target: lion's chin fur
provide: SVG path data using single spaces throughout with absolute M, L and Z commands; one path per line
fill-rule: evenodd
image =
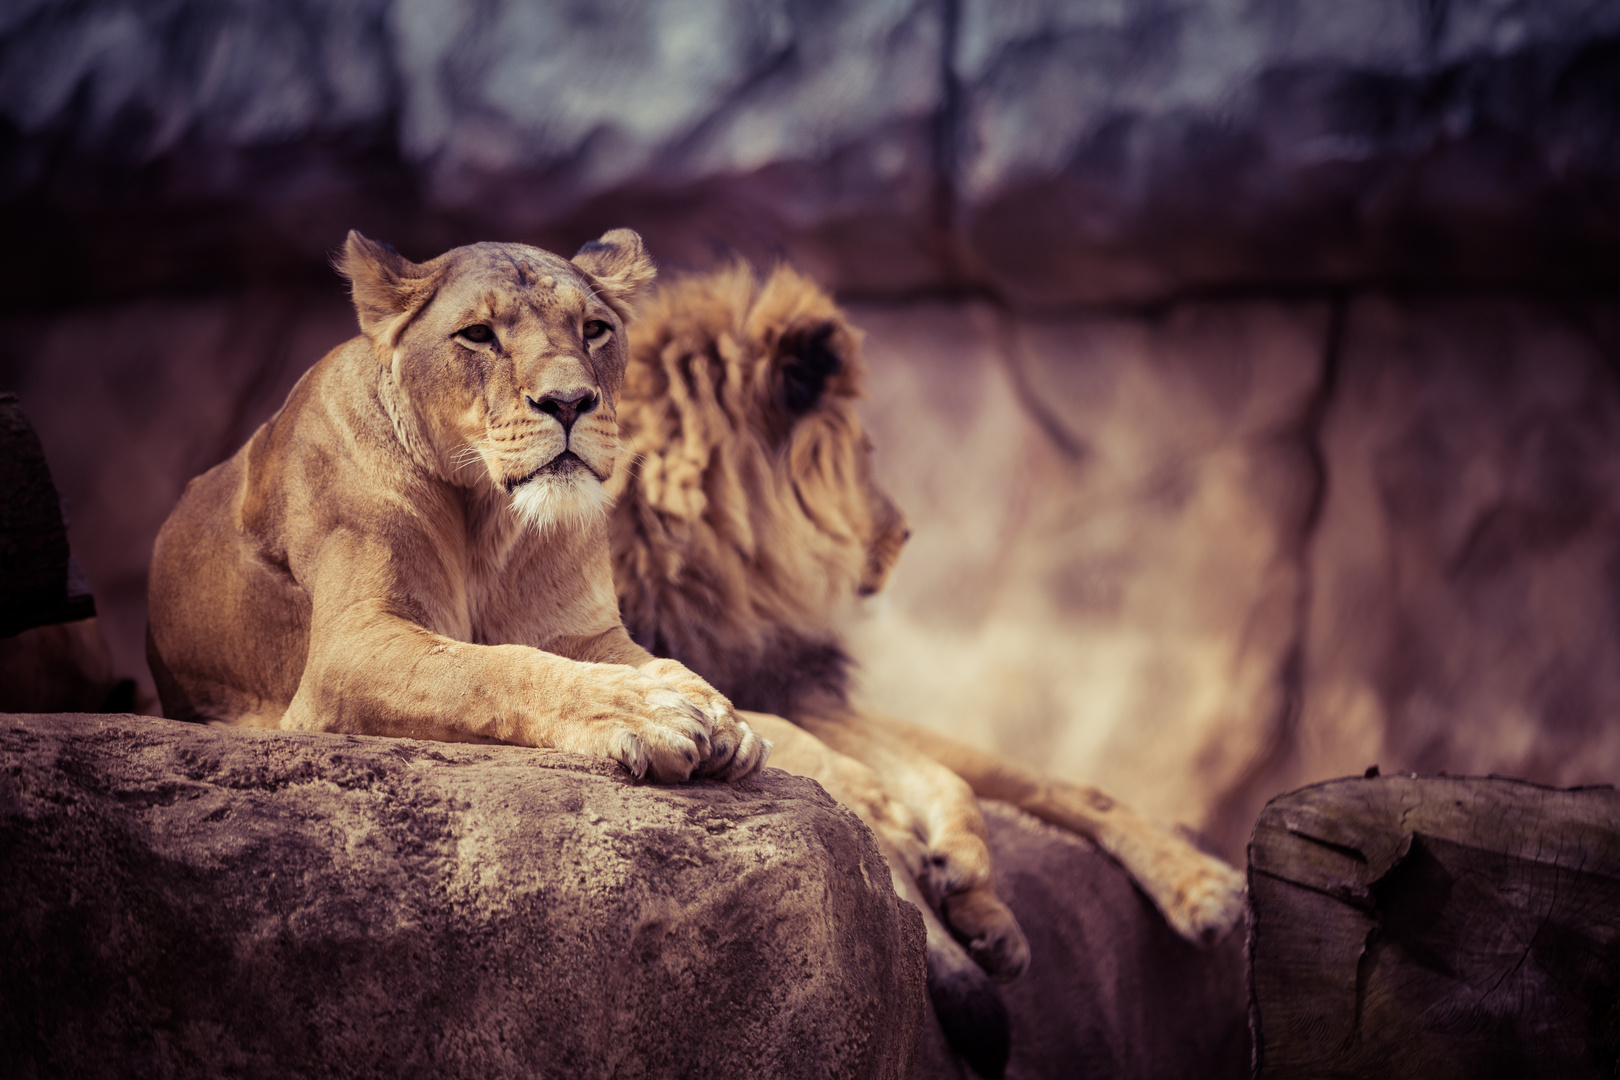
M 581 468 L 562 474 L 540 474 L 524 483 L 511 494 L 511 508 L 523 525 L 543 534 L 553 530 L 580 531 L 604 526 L 614 501 L 603 484 L 587 470 Z

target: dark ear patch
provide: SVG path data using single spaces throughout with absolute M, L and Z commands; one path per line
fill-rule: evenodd
M 808 413 L 820 402 L 828 381 L 842 370 L 844 360 L 833 347 L 832 340 L 836 327 L 832 322 L 824 322 L 808 328 L 789 331 L 780 340 L 778 352 L 780 363 L 780 399 L 784 408 L 795 417 Z

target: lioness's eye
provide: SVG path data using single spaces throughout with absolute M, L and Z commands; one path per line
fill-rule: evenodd
M 456 335 L 474 343 L 486 343 L 494 339 L 493 330 L 487 324 L 475 324 L 459 330 Z
M 595 342 L 605 337 L 610 332 L 611 328 L 604 320 L 589 320 L 584 324 L 583 331 L 584 340 L 588 342 Z

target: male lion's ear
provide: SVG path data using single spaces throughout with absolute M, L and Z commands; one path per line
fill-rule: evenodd
M 632 317 L 634 298 L 656 278 L 656 266 L 646 251 L 640 236 L 631 229 L 621 228 L 608 231 L 598 239 L 585 244 L 573 258 L 572 263 L 591 276 L 599 287 L 598 295 L 610 304 L 624 321 Z
M 819 404 L 829 381 L 844 369 L 844 361 L 835 341 L 837 326 L 829 321 L 791 329 L 782 335 L 777 346 L 778 395 L 781 405 L 794 418 L 807 414 Z
M 368 239 L 354 229 L 348 233 L 343 252 L 335 260 L 338 271 L 350 281 L 353 300 L 362 331 L 372 337 L 391 320 L 414 305 L 419 295 L 423 277 L 422 268 L 406 259 L 391 246 Z

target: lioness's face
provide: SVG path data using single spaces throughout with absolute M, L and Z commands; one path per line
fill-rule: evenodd
M 443 286 L 400 343 L 404 355 L 402 379 L 414 401 L 426 397 L 455 403 L 442 413 L 443 437 L 438 442 L 455 446 L 453 479 L 470 483 L 481 467 L 490 482 L 510 494 L 520 511 L 539 522 L 578 503 L 601 502 L 601 482 L 611 474 L 618 448 L 614 398 L 623 380 L 623 321 L 570 263 L 537 249 L 512 245 L 480 245 L 460 250 Z
M 608 505 L 603 482 L 610 476 L 619 447 L 614 405 L 627 358 L 623 318 L 628 292 L 612 271 L 633 264 L 636 288 L 652 274 L 635 234 L 620 230 L 585 248 L 574 262 L 526 245 L 485 243 L 459 248 L 416 268 L 433 281 L 422 303 L 392 335 L 391 362 L 394 380 L 415 414 L 451 482 L 471 487 L 487 483 L 509 496 L 521 517 L 539 526 L 599 515 Z

